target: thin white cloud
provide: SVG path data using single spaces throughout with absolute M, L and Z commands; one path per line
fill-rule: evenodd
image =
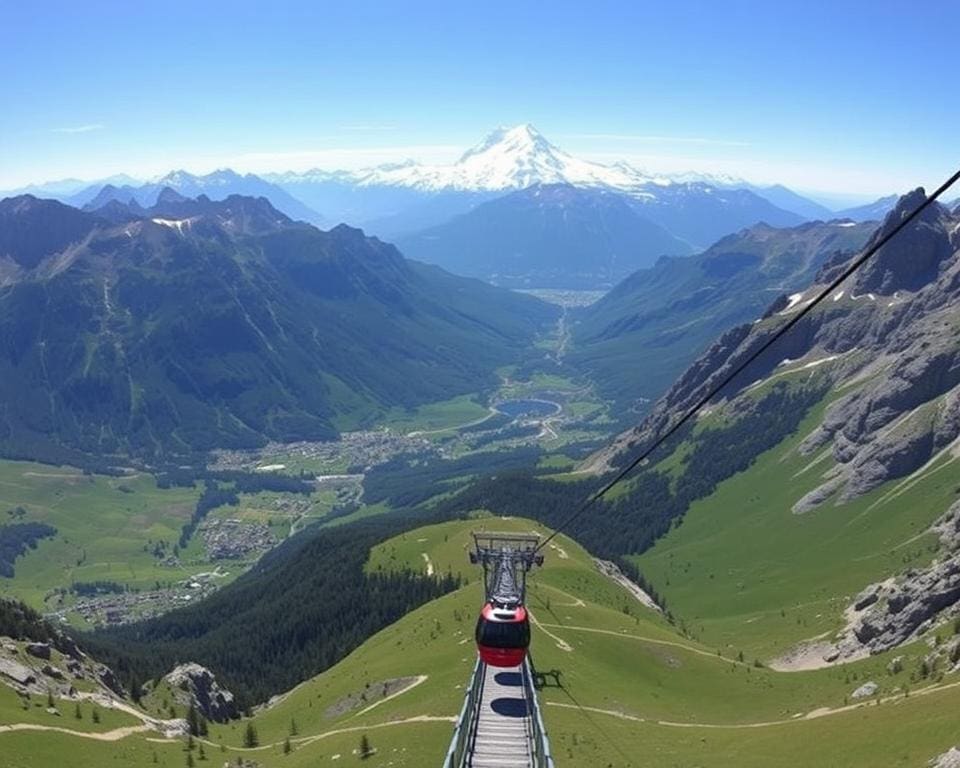
M 341 131 L 355 131 L 359 132 L 376 131 L 392 131 L 397 129 L 397 125 L 387 124 L 347 124 L 338 126 Z
M 677 144 L 687 144 L 709 146 L 719 146 L 742 147 L 750 146 L 749 142 L 701 137 L 624 134 L 598 133 L 579 133 L 577 134 L 566 134 L 563 138 L 593 140 L 616 141 L 624 141 L 644 143 Z
M 237 170 L 258 173 L 287 170 L 302 171 L 317 167 L 329 170 L 338 169 L 353 170 L 380 164 L 394 162 L 408 158 L 428 164 L 453 162 L 462 153 L 463 148 L 457 145 L 433 144 L 367 147 L 307 149 L 292 151 L 264 152 L 249 152 L 232 156 L 220 161 Z
M 87 133 L 103 129 L 105 125 L 99 124 L 85 124 L 85 125 L 61 127 L 51 129 L 53 133 L 76 134 Z

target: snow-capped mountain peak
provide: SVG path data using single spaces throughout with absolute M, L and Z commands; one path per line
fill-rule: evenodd
M 627 187 L 644 182 L 635 171 L 628 173 L 624 169 L 608 167 L 575 158 L 552 144 L 529 123 L 512 127 L 501 127 L 492 132 L 482 141 L 464 153 L 456 163 L 449 165 L 431 165 L 381 166 L 359 176 L 359 183 L 365 186 L 382 185 L 411 187 L 427 191 L 453 190 L 496 191 L 526 188 L 535 184 L 569 183 L 574 185 Z
M 530 124 L 524 124 L 513 127 L 500 126 L 485 137 L 481 142 L 465 152 L 459 160 L 459 164 L 469 162 L 471 158 L 485 155 L 492 152 L 502 154 L 508 154 L 532 156 L 537 155 L 548 156 L 559 153 L 563 154 Z

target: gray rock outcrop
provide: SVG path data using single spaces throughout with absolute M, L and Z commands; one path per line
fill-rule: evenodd
M 878 683 L 870 681 L 860 686 L 851 694 L 851 698 L 858 699 L 870 697 L 876 694 L 879 689 Z
M 960 611 L 960 501 L 953 504 L 929 529 L 940 536 L 943 554 L 927 567 L 910 569 L 896 578 L 869 585 L 854 598 L 847 614 L 850 620 L 846 633 L 837 646 L 838 658 L 850 658 L 866 652 L 873 654 L 891 649 L 921 634 L 944 616 Z
M 106 665 L 102 664 L 95 664 L 95 674 L 97 679 L 100 684 L 117 694 L 121 696 L 126 696 L 125 691 L 121 683 L 112 669 Z
M 960 768 L 960 748 L 956 747 L 952 747 L 946 752 L 932 759 L 929 763 L 930 768 Z
M 27 686 L 34 682 L 36 678 L 33 672 L 30 668 L 11 660 L 0 658 L 0 675 L 4 676 L 22 686 Z
M 192 702 L 207 719 L 216 722 L 226 722 L 239 716 L 239 712 L 233 694 L 228 690 L 221 688 L 210 670 L 196 663 L 180 664 L 163 678 L 176 690 L 180 692 L 180 702 L 188 706 Z

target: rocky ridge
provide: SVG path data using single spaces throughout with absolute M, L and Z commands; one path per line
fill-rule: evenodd
M 81 681 L 92 684 L 106 695 L 124 696 L 124 689 L 111 668 L 90 658 L 71 643 L 64 652 L 51 643 L 38 641 L 20 641 L 5 636 L 0 638 L 0 681 L 22 694 L 53 694 L 57 696 L 76 696 L 78 691 L 75 684 Z
M 776 346 L 763 354 L 721 392 L 708 409 L 723 408 L 734 415 L 751 411 L 755 386 L 775 378 L 802 382 L 801 372 L 824 377 L 839 396 L 833 401 L 821 423 L 803 441 L 799 451 L 806 455 L 828 450 L 832 460 L 816 489 L 798 501 L 793 511 L 803 513 L 833 498 L 837 504 L 852 500 L 892 479 L 907 476 L 934 460 L 958 449 L 960 422 L 960 262 L 955 256 L 960 246 L 960 216 L 935 203 L 885 247 L 857 274 L 799 322 Z M 677 381 L 639 426 L 622 434 L 611 446 L 590 458 L 587 467 L 600 472 L 615 465 L 619 455 L 653 441 L 726 375 L 767 341 L 788 319 L 819 295 L 850 259 L 826 263 L 820 270 L 814 284 L 801 293 L 780 297 L 757 322 L 734 328 L 722 335 Z M 924 199 L 922 189 L 904 196 L 866 246 L 871 247 Z

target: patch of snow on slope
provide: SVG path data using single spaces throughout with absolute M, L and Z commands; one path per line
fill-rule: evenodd
M 183 226 L 191 223 L 191 219 L 173 220 L 158 218 L 151 219 L 153 223 L 175 229 L 177 230 L 179 234 L 183 234 Z
M 784 314 L 788 312 L 796 306 L 802 299 L 804 294 L 801 292 L 799 293 L 791 294 L 788 298 L 789 303 L 779 314 Z

